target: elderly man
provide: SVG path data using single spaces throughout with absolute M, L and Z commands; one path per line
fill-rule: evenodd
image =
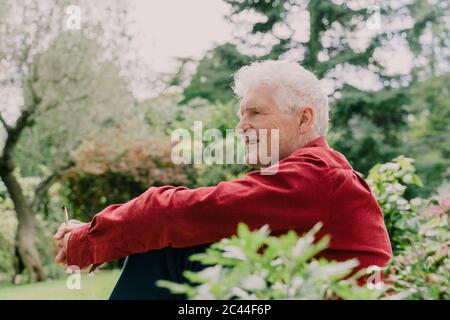
M 75 221 L 67 227 L 62 226 L 54 238 L 59 240 L 61 249 L 56 258 L 57 263 L 84 267 L 129 256 L 111 298 L 172 298 L 167 292 L 155 287 L 154 282 L 159 279 L 182 281 L 182 270 L 198 270 L 202 267 L 186 260 L 191 253 L 204 250 L 209 244 L 235 234 L 238 222 L 245 222 L 252 230 L 268 224 L 274 235 L 279 235 L 293 229 L 302 234 L 319 222 L 324 222 L 318 237 L 328 234 L 332 237 L 330 245 L 321 255 L 334 260 L 358 259 L 361 267 L 385 265 L 392 255 L 390 243 L 380 208 L 369 187 L 362 177 L 354 171 L 344 156 L 329 147 L 325 137 L 328 125 L 328 102 L 315 75 L 295 63 L 280 61 L 254 62 L 235 73 L 234 90 L 241 100 L 238 129 L 245 133 L 252 130 L 256 133 L 256 139 L 245 139 L 248 159 L 252 144 L 271 141 L 270 129 L 279 129 L 279 159 L 276 174 L 264 175 L 259 171 L 251 172 L 241 179 L 220 183 L 216 186 L 193 189 L 172 186 L 152 187 L 136 198 L 124 204 L 111 205 L 96 215 L 90 223 L 84 224 Z M 261 129 L 269 129 L 267 136 L 260 135 Z

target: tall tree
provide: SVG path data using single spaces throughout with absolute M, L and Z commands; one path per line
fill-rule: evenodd
M 71 149 L 97 132 L 99 127 L 113 121 L 121 108 L 130 102 L 127 87 L 117 75 L 124 62 L 118 59 L 131 38 L 124 30 L 126 14 L 125 5 L 121 1 L 95 3 L 95 7 L 88 1 L 70 1 L 54 0 L 38 1 L 28 0 L 19 2 L 6 0 L 0 0 L 0 64 L 0 91 L 5 97 L 6 93 L 13 98 L 2 102 L 0 109 L 0 121 L 2 125 L 3 147 L 0 154 L 0 175 L 14 204 L 18 222 L 15 245 L 18 260 L 16 274 L 22 271 L 20 266 L 25 267 L 37 281 L 46 278 L 36 247 L 36 211 L 38 204 L 49 188 L 72 164 Z M 41 183 L 35 191 L 31 200 L 27 197 L 16 175 L 18 146 L 28 139 L 39 141 L 35 134 L 38 127 L 47 129 L 54 135 L 46 137 L 53 151 L 47 154 L 52 160 L 45 163 L 48 169 Z
M 435 191 L 437 187 L 444 182 L 450 180 L 450 85 L 450 71 L 445 74 L 432 78 L 426 81 L 419 82 L 411 87 L 411 102 L 408 106 L 412 114 L 409 122 L 410 128 L 408 136 L 408 148 L 409 154 L 412 154 L 416 160 L 416 169 L 422 174 L 422 178 L 424 182 L 424 187 L 420 189 L 420 194 L 428 195 Z
M 385 161 L 400 151 L 407 126 L 406 118 L 407 113 L 406 105 L 409 101 L 409 93 L 405 89 L 414 79 L 408 72 L 391 71 L 390 57 L 399 47 L 413 53 L 412 58 L 406 54 L 405 60 L 417 58 L 423 58 L 425 48 L 421 45 L 423 36 L 432 30 L 435 37 L 434 48 L 442 47 L 444 40 L 448 18 L 448 1 L 435 1 L 417 0 L 405 2 L 397 1 L 284 0 L 224 0 L 232 9 L 229 19 L 245 31 L 238 38 L 240 51 L 258 54 L 258 59 L 269 59 L 285 58 L 294 59 L 317 75 L 326 79 L 333 89 L 331 117 L 333 128 L 330 134 L 330 139 L 334 146 L 345 153 L 356 169 L 365 172 L 377 161 Z M 430 56 L 435 57 L 438 50 L 431 50 Z M 359 140 L 359 147 L 355 148 L 354 138 Z
M 195 72 L 192 76 L 189 83 L 183 91 L 184 98 L 180 104 L 184 104 L 196 97 L 203 98 L 211 102 L 227 102 L 233 98 L 233 94 L 230 89 L 233 79 L 234 72 L 239 68 L 249 63 L 253 58 L 242 54 L 237 50 L 236 46 L 230 43 L 226 43 L 215 48 L 209 51 L 204 58 L 199 61 Z

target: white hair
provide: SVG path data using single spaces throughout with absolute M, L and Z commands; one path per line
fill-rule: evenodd
M 322 89 L 316 76 L 295 62 L 276 60 L 265 60 L 267 61 L 255 62 L 241 68 L 234 74 L 233 92 L 241 99 L 245 97 L 250 89 L 260 85 L 265 85 L 276 90 L 274 99 L 277 103 L 279 108 L 285 112 L 292 112 L 306 106 L 311 106 L 315 112 L 315 120 L 313 128 L 315 134 L 326 135 L 328 127 L 329 115 L 328 98 Z

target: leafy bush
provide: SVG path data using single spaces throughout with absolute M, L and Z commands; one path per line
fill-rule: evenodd
M 390 237 L 394 255 L 410 245 L 417 234 L 419 223 L 416 217 L 418 212 L 427 202 L 418 198 L 410 200 L 405 199 L 405 193 L 408 185 L 413 185 L 422 186 L 422 182 L 419 177 L 415 174 L 415 169 L 413 165 L 414 160 L 400 155 L 388 163 L 375 165 L 370 171 L 367 179 L 378 202 L 384 214 L 384 219 Z
M 92 216 L 108 205 L 115 203 L 124 203 L 142 193 L 151 186 L 172 185 L 184 185 L 189 184 L 189 170 L 186 166 L 176 165 L 171 161 L 171 143 L 168 137 L 153 138 L 133 136 L 133 132 L 128 134 L 126 128 L 112 128 L 101 135 L 84 143 L 74 154 L 75 166 L 63 177 L 64 181 L 60 190 L 60 195 L 67 199 L 72 218 L 87 221 L 91 220 Z
M 281 236 L 271 236 L 267 225 L 256 231 L 250 231 L 246 225 L 242 223 L 238 225 L 237 235 L 213 244 L 203 253 L 196 254 L 189 257 L 193 261 L 198 261 L 205 265 L 213 265 L 197 273 L 185 270 L 184 275 L 192 284 L 188 283 L 180 284 L 164 280 L 157 281 L 157 285 L 169 289 L 172 293 L 185 294 L 191 299 L 353 299 L 373 299 L 379 297 L 383 290 L 357 286 L 357 279 L 362 273 L 357 273 L 349 277 L 353 270 L 359 263 L 356 259 L 340 262 L 328 261 L 323 258 L 316 258 L 317 254 L 327 247 L 330 238 L 326 236 L 314 243 L 315 235 L 322 225 L 318 224 L 301 238 L 292 230 Z
M 416 220 L 419 226 L 418 231 L 411 246 L 407 247 L 400 255 L 394 258 L 387 270 L 389 276 L 388 281 L 391 286 L 390 291 L 406 293 L 409 299 L 450 299 L 450 255 L 449 251 L 450 241 L 449 215 L 450 213 L 450 196 L 439 201 L 431 201 L 429 206 L 417 215 Z
M 450 201 L 448 194 L 440 196 L 440 200 L 433 199 L 427 200 L 417 198 L 410 200 L 403 198 L 408 185 L 422 186 L 421 180 L 415 173 L 415 169 L 413 165 L 414 160 L 400 155 L 391 162 L 374 166 L 369 173 L 368 180 L 383 211 L 385 221 L 391 240 L 395 255 L 391 262 L 386 270 L 390 287 L 389 292 L 400 293 L 407 299 L 449 299 L 450 259 L 448 248 L 450 242 L 450 232 L 449 223 Z
M 14 205 L 7 193 L 4 184 L 0 181 L 0 255 L 0 282 L 11 279 L 13 274 L 14 260 L 14 245 L 15 231 L 17 227 L 17 221 L 14 210 Z

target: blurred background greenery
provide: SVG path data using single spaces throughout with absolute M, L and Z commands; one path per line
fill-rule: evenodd
M 66 203 L 72 218 L 88 221 L 108 204 L 125 202 L 146 190 L 149 186 L 184 185 L 191 187 L 211 185 L 243 174 L 249 170 L 241 165 L 212 165 L 179 166 L 172 163 L 170 133 L 177 128 L 191 129 L 194 120 L 202 120 L 205 128 L 218 128 L 223 132 L 237 124 L 236 110 L 238 103 L 231 91 L 232 75 L 237 69 L 255 60 L 291 58 L 319 76 L 330 97 L 331 126 L 328 137 L 331 146 L 346 155 L 353 167 L 367 176 L 372 167 L 401 155 L 415 159 L 416 174 L 422 181 L 421 186 L 413 184 L 400 196 L 408 201 L 416 197 L 429 198 L 439 193 L 443 197 L 448 196 L 450 171 L 449 26 L 449 2 L 444 0 L 370 1 L 309 0 L 264 1 L 248 0 L 220 0 L 228 9 L 225 19 L 236 32 L 229 42 L 216 44 L 199 58 L 188 56 L 176 57 L 176 68 L 170 72 L 153 72 L 139 56 L 133 26 L 132 1 L 66 1 L 62 0 L 20 1 L 0 0 L 0 110 L 2 151 L 0 157 L 0 298 L 30 297 L 26 290 L 15 292 L 11 284 L 23 284 L 50 279 L 61 279 L 64 271 L 53 263 L 55 249 L 51 236 L 61 221 L 61 204 Z M 44 287 L 59 297 L 60 292 L 51 286 L 64 284 L 63 280 L 26 286 L 39 298 Z M 80 29 L 71 27 L 67 7 L 76 4 L 82 13 Z M 119 273 L 105 271 L 105 276 L 95 275 L 107 283 L 103 288 L 111 288 Z M 105 267 L 113 270 L 121 266 L 121 260 Z M 102 288 L 96 298 L 106 298 Z M 184 28 L 173 21 L 173 29 Z M 192 42 L 202 34 L 192 34 Z M 199 17 L 209 14 L 200 10 Z M 89 298 L 81 292 L 78 298 Z

